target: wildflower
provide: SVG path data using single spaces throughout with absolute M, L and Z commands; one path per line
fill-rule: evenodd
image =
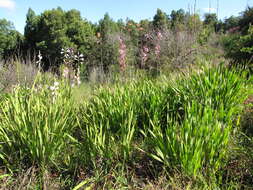
M 146 46 L 143 47 L 144 52 L 147 52 L 145 53 L 149 52 L 149 48 Z
M 50 86 L 50 90 L 52 91 L 56 90 L 56 87 L 54 86 Z
M 59 86 L 59 82 L 55 81 L 54 84 L 54 86 Z
M 38 61 L 36 61 L 36 65 L 37 63 L 40 71 L 41 68 L 41 66 L 42 58 L 43 58 L 40 52 L 40 50 L 38 56 Z
M 159 55 L 160 54 L 161 48 L 159 44 L 158 43 L 155 47 L 155 55 Z
M 69 69 L 66 67 L 64 67 L 63 72 L 63 74 L 62 74 L 64 78 L 68 78 L 69 76 Z
M 80 73 L 80 69 L 78 68 L 76 73 L 74 77 L 75 80 L 78 86 L 81 84 Z
M 42 60 L 42 56 L 40 52 L 40 50 L 38 56 L 40 62 Z
M 161 39 L 163 36 L 161 32 L 159 31 L 157 34 L 158 39 Z
M 120 69 L 123 71 L 125 69 L 126 65 L 126 46 L 124 42 L 120 36 L 119 39 L 119 61 Z

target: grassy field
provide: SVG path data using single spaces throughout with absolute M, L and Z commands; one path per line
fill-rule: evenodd
M 252 79 L 248 77 L 246 72 L 228 67 L 222 64 L 211 66 L 206 63 L 204 67 L 173 75 L 164 75 L 157 78 L 139 77 L 129 80 L 119 80 L 101 85 L 87 84 L 72 88 L 66 80 L 38 73 L 32 85 L 16 85 L 10 91 L 2 91 L 0 101 L 0 189 L 152 189 L 252 189 L 253 165 L 252 149 L 253 145 L 252 124 Z

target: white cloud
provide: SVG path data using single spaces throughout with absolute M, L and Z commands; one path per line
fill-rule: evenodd
M 216 9 L 214 8 L 203 8 L 203 11 L 206 12 L 212 12 L 212 13 L 216 12 Z M 2 0 L 0 0 L 0 1 L 1 1 Z
M 0 8 L 3 8 L 9 10 L 14 10 L 16 5 L 14 1 L 12 0 L 0 0 Z

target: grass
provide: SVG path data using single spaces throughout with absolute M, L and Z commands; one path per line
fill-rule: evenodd
M 247 97 L 250 87 L 250 80 L 246 81 L 245 72 L 226 68 L 221 63 L 219 66 L 205 67 L 189 74 L 182 75 L 172 80 L 167 77 L 157 79 L 137 78 L 128 82 L 120 81 L 99 87 L 86 85 L 80 87 L 70 88 L 64 80 L 51 79 L 47 82 L 39 76 L 32 88 L 18 86 L 11 92 L 4 94 L 0 104 L 1 110 L 0 115 L 0 179 L 3 188 L 8 189 L 17 187 L 19 178 L 26 180 L 24 188 L 39 189 L 45 188 L 64 189 L 205 189 L 237 189 L 243 186 L 251 187 L 248 181 L 249 175 L 245 174 L 245 178 L 240 178 L 244 182 L 232 179 L 233 169 L 230 165 L 234 159 L 240 164 L 253 162 L 250 152 L 252 137 L 236 134 L 246 134 L 245 126 L 240 129 L 240 119 L 246 116 L 243 111 L 243 103 Z M 28 172 L 30 177 L 34 182 L 30 183 L 28 178 L 24 179 L 24 171 Z

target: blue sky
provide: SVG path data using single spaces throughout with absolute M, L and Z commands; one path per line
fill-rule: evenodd
M 160 8 L 167 13 L 170 13 L 172 9 L 177 10 L 181 8 L 186 10 L 193 9 L 194 4 L 194 0 L 96 0 L 41 0 L 0 0 L 0 18 L 5 18 L 13 22 L 16 29 L 22 32 L 25 24 L 26 14 L 29 7 L 31 7 L 38 15 L 45 10 L 55 8 L 58 6 L 62 7 L 65 10 L 73 9 L 77 9 L 81 12 L 82 16 L 90 21 L 95 22 L 101 19 L 106 12 L 115 20 L 129 18 L 138 21 L 142 19 L 152 19 L 155 13 L 157 8 Z M 224 17 L 228 17 L 232 15 L 237 15 L 244 10 L 247 4 L 253 7 L 253 0 L 219 0 L 219 18 L 223 19 Z M 197 4 L 196 9 L 202 16 L 206 11 L 207 13 L 210 6 L 212 11 L 216 12 L 217 4 L 217 0 L 196 0 Z

